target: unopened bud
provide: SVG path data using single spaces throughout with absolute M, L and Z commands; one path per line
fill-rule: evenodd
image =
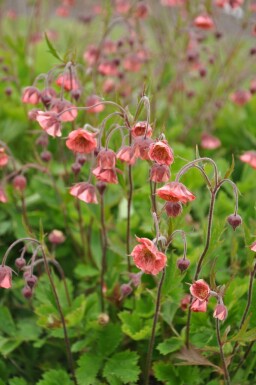
M 141 283 L 141 279 L 142 273 L 140 272 L 138 273 L 129 273 L 129 278 L 131 279 L 132 283 L 135 286 L 133 287 L 138 287 Z
M 42 161 L 47 162 L 49 162 L 52 158 L 52 154 L 48 151 L 43 151 L 40 155 L 40 156 L 42 160 Z
M 34 275 L 30 275 L 24 280 L 26 280 L 27 286 L 28 286 L 32 289 L 35 285 L 37 281 L 37 277 Z
M 165 206 L 165 210 L 168 216 L 171 217 L 175 217 L 179 216 L 182 212 L 182 204 L 179 202 L 167 202 Z
M 81 96 L 81 90 L 77 89 L 73 90 L 71 92 L 71 97 L 77 101 L 78 101 Z
M 108 314 L 104 313 L 101 313 L 98 317 L 98 322 L 100 325 L 104 325 L 108 324 L 110 319 Z
M 235 231 L 237 227 L 241 225 L 242 221 L 242 220 L 241 216 L 240 216 L 236 214 L 234 214 L 230 215 L 227 219 L 228 223 L 232 226 L 233 230 Z
M 72 172 L 76 175 L 78 175 L 81 170 L 81 165 L 77 162 L 76 162 L 72 165 L 71 169 L 72 167 Z
M 12 182 L 13 186 L 16 190 L 22 191 L 26 188 L 27 184 L 27 182 L 26 178 L 22 175 L 17 175 L 13 180 Z
M 129 285 L 131 284 L 122 284 L 120 288 L 121 294 L 121 298 L 119 299 L 122 299 L 126 297 L 131 294 L 133 290 L 131 286 Z
M 33 293 L 32 289 L 28 286 L 26 286 L 22 289 L 22 293 L 25 298 L 28 299 L 32 297 Z
M 98 182 L 97 181 L 96 186 L 100 194 L 103 195 L 106 189 L 107 185 L 105 182 Z
M 20 257 L 16 259 L 15 261 L 15 265 L 20 271 L 26 264 L 26 260 L 22 257 Z
M 190 261 L 186 258 L 179 258 L 177 261 L 177 265 L 178 269 L 182 272 L 188 269 L 189 265 L 190 265 Z

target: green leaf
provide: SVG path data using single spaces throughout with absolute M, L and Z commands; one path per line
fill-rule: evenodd
M 231 164 L 229 168 L 226 172 L 224 176 L 224 180 L 225 179 L 229 178 L 232 174 L 234 170 L 235 166 L 234 156 L 232 153 L 232 160 Z
M 118 324 L 109 324 L 107 325 L 102 327 L 98 334 L 97 343 L 97 352 L 103 356 L 105 357 L 109 355 L 114 352 L 120 343 L 122 339 L 122 335 L 121 328 Z
M 170 353 L 174 352 L 180 349 L 183 345 L 183 341 L 180 339 L 176 337 L 172 337 L 172 338 L 166 340 L 158 345 L 157 348 L 160 352 L 161 354 L 166 355 Z
M 78 383 L 80 385 L 94 385 L 95 383 L 96 377 L 101 367 L 102 363 L 102 358 L 94 354 L 90 353 L 84 353 L 80 358 L 78 362 L 79 367 L 76 372 Z
M 0 329 L 2 333 L 5 333 L 10 336 L 14 336 L 16 333 L 16 328 L 10 312 L 8 308 L 6 307 L 1 307 L 0 316 Z
M 45 40 L 49 49 L 49 52 L 56 58 L 62 62 L 63 62 L 63 60 L 60 56 L 60 55 L 55 48 L 49 39 L 46 32 L 45 33 Z
M 20 377 L 15 377 L 9 381 L 9 385 L 27 385 L 27 382 L 25 381 L 26 380 Z
M 5 338 L 0 336 L 0 352 L 3 356 L 7 356 L 9 354 L 19 346 L 22 342 L 21 340 L 17 339 L 13 339 Z
M 138 341 L 139 340 L 146 339 L 151 335 L 152 325 L 152 320 L 143 320 L 139 315 L 135 313 L 131 313 L 127 311 L 123 311 L 118 315 L 122 322 L 122 331 L 134 340 Z
M 178 384 L 177 380 L 178 380 L 176 375 L 175 368 L 170 363 L 166 362 L 162 362 L 158 361 L 160 362 L 155 362 L 153 366 L 153 369 L 156 379 L 162 381 L 166 384 Z
M 124 384 L 126 384 L 137 381 L 139 376 L 140 370 L 137 363 L 139 358 L 137 354 L 128 350 L 123 352 L 117 353 L 110 358 L 106 364 L 103 371 L 103 376 L 112 384 L 114 379 L 119 379 Z
M 44 372 L 43 379 L 36 383 L 38 384 L 35 385 L 60 385 L 58 384 L 65 385 L 72 385 L 73 383 L 68 375 L 64 370 L 60 369 L 58 370 L 52 369 L 45 373 Z

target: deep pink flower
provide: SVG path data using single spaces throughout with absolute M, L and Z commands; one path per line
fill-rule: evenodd
M 170 171 L 169 167 L 163 164 L 153 164 L 153 165 L 150 171 L 150 180 L 156 183 L 163 183 L 167 182 L 170 178 Z
M 82 183 L 78 183 L 72 187 L 71 187 L 70 191 L 69 191 L 71 195 L 76 197 L 81 200 L 87 203 L 93 203 L 97 204 L 98 203 L 95 186 L 87 182 L 80 182 Z
M 213 29 L 214 25 L 213 21 L 211 17 L 207 15 L 198 15 L 194 21 L 194 25 L 198 28 L 202 29 L 207 30 Z
M 235 104 L 239 106 L 244 106 L 251 98 L 251 93 L 248 91 L 243 90 L 239 90 L 230 95 L 230 100 Z
M 108 183 L 117 184 L 118 182 L 116 171 L 116 169 L 115 168 L 111 169 L 103 169 L 100 167 L 96 167 L 92 172 L 96 177 L 99 181 Z
M 191 305 L 191 310 L 194 312 L 206 312 L 207 308 L 208 301 L 206 300 L 203 301 L 198 299 L 194 299 L 194 300 Z
M 151 137 L 152 135 L 153 130 L 151 126 L 145 121 L 140 121 L 142 122 L 138 122 L 132 127 L 131 132 L 133 137 L 136 138 L 142 136 L 144 136 L 147 129 L 147 131 L 146 137 Z
M 7 200 L 7 196 L 2 186 L 0 186 L 0 202 L 3 203 L 7 203 L 8 199 Z
M 12 287 L 12 270 L 10 267 L 1 265 L 0 268 L 0 287 L 3 288 L 8 289 Z
M 136 161 L 136 158 L 134 148 L 129 146 L 123 146 L 118 152 L 116 157 L 123 162 L 124 162 L 130 165 L 134 165 Z
M 60 120 L 66 122 L 70 121 L 74 121 L 76 118 L 78 113 L 76 107 L 66 100 L 55 99 L 51 104 L 51 112 L 56 112 L 54 113 L 60 114 L 59 117 Z M 64 111 L 67 110 L 69 111 Z
M 105 149 L 101 151 L 100 151 L 97 156 L 97 165 L 102 169 L 112 169 L 115 167 L 116 163 L 116 155 L 114 151 L 113 150 L 109 150 Z
M 13 186 L 16 190 L 21 191 L 25 190 L 27 185 L 27 181 L 25 177 L 23 176 L 25 175 L 19 175 L 15 176 L 12 182 Z
M 256 169 L 256 151 L 248 151 L 246 152 L 242 155 L 240 156 L 240 160 L 245 163 L 248 163 L 252 168 Z
M 185 311 L 188 307 L 188 306 L 190 303 L 191 296 L 188 294 L 187 294 L 181 299 L 180 304 L 180 306 L 183 311 Z
M 145 19 L 148 15 L 148 7 L 146 3 L 147 2 L 141 2 L 137 4 L 135 11 L 135 16 L 140 19 Z
M 0 167 L 3 167 L 7 165 L 9 160 L 9 158 L 5 151 L 5 148 L 4 147 L 0 147 Z
M 256 241 L 251 244 L 253 245 L 250 245 L 250 250 L 256 252 Z
M 53 244 L 57 245 L 58 244 L 62 244 L 66 239 L 66 238 L 62 231 L 55 229 L 53 230 L 52 230 L 48 236 L 48 240 Z
M 27 104 L 31 104 L 35 105 L 39 103 L 41 99 L 40 91 L 35 87 L 33 87 L 31 86 L 24 89 L 22 96 L 22 102 Z
M 172 217 L 176 217 L 181 214 L 182 210 L 182 204 L 179 202 L 167 202 L 165 206 L 165 209 L 167 216 Z
M 153 141 L 151 138 L 144 138 L 142 135 L 134 140 L 133 148 L 134 148 L 136 158 L 140 158 L 144 160 L 150 160 L 149 155 L 149 148 Z
M 207 149 L 212 150 L 219 148 L 221 146 L 221 142 L 218 138 L 213 136 L 206 133 L 205 132 L 202 136 L 201 142 L 201 146 L 203 149 Z
M 133 250 L 131 254 L 134 260 L 135 265 L 140 269 L 147 274 L 155 275 L 159 273 L 166 266 L 167 258 L 165 254 L 159 251 L 152 241 L 146 238 L 140 238 L 136 237 L 137 241 L 141 244 L 136 245 Z
M 190 286 L 190 292 L 192 295 L 192 296 L 201 301 L 204 301 L 208 299 L 210 292 L 210 288 L 208 284 L 202 279 L 200 279 L 196 281 Z
M 166 140 L 162 140 L 151 144 L 149 148 L 149 158 L 153 161 L 157 162 L 159 164 L 166 165 L 168 166 L 173 163 L 174 159 L 173 151 L 172 150 L 169 146 L 167 141 Z
M 156 193 L 160 198 L 170 202 L 180 202 L 184 204 L 190 201 L 192 201 L 196 198 L 182 183 L 178 182 L 171 182 L 169 183 L 155 191 L 157 192 Z
M 66 142 L 66 146 L 71 150 L 78 153 L 85 154 L 91 153 L 97 146 L 97 140 L 95 139 L 96 133 L 91 133 L 85 129 L 79 128 L 69 133 L 68 138 Z
M 36 119 L 40 125 L 43 129 L 45 131 L 51 136 L 55 137 L 59 137 L 62 135 L 61 132 L 61 122 L 56 113 L 52 112 L 50 112 L 38 111 L 37 114 Z
M 93 113 L 91 114 L 102 112 L 105 108 L 105 106 L 102 102 L 101 104 L 102 100 L 99 97 L 95 95 L 92 95 L 88 97 L 86 103 L 86 107 L 90 107 L 92 107 L 91 108 L 86 111 L 89 113 Z M 90 106 L 92 106 L 96 105 L 97 103 L 97 106 L 93 107 Z
M 65 87 L 63 88 L 67 91 L 76 90 L 80 88 L 78 83 L 74 75 L 75 74 L 70 74 L 70 73 L 68 70 L 67 73 L 59 75 L 56 81 L 56 84 L 61 87 Z
M 226 306 L 223 304 L 218 304 L 215 309 L 213 315 L 214 318 L 217 318 L 222 321 L 226 319 L 228 314 L 228 312 Z

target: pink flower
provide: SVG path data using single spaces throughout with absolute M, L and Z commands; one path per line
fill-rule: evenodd
M 172 182 L 156 190 L 156 193 L 160 198 L 170 202 L 180 202 L 184 204 L 190 201 L 192 201 L 196 198 L 182 183 L 178 182 Z
M 244 106 L 251 98 L 251 93 L 249 91 L 239 90 L 234 93 L 230 95 L 230 100 L 235 104 L 239 106 Z
M 117 50 L 117 43 L 111 40 L 105 40 L 103 46 L 103 50 L 105 54 L 109 55 L 115 53 Z
M 116 169 L 115 168 L 111 169 L 103 169 L 100 167 L 96 167 L 92 172 L 96 177 L 99 181 L 108 183 L 117 184 L 118 182 L 116 171 Z
M 136 159 L 135 152 L 133 148 L 129 146 L 123 146 L 119 151 L 117 154 L 117 159 L 121 160 L 121 161 L 126 163 L 130 165 L 134 165 L 136 161 Z
M 10 267 L 1 265 L 0 268 L 0 287 L 3 288 L 8 289 L 12 287 L 12 270 Z
M 148 124 L 147 126 L 147 122 L 143 121 L 139 122 L 138 122 L 132 127 L 131 132 L 133 137 L 136 138 L 145 135 L 146 129 L 147 131 L 146 137 L 151 137 L 152 135 L 153 130 L 151 126 Z
M 248 151 L 244 153 L 244 154 L 240 156 L 240 160 L 244 162 L 244 163 L 248 163 L 252 168 L 256 169 L 256 151 Z
M 98 48 L 92 45 L 90 45 L 84 53 L 83 57 L 86 62 L 90 65 L 93 66 L 97 61 L 99 57 L 99 52 Z
M 215 309 L 213 315 L 214 318 L 217 318 L 222 321 L 226 319 L 228 314 L 228 312 L 226 306 L 222 304 L 218 304 Z
M 59 114 L 59 119 L 64 122 L 73 121 L 76 119 L 78 113 L 76 107 L 72 105 L 69 101 L 65 100 L 56 99 L 52 102 L 51 107 L 51 112 L 56 112 L 54 113 Z
M 157 162 L 159 164 L 166 165 L 168 166 L 173 163 L 174 159 L 173 153 L 166 140 L 162 140 L 151 144 L 149 148 L 149 158 L 153 161 Z
M 204 301 L 208 299 L 210 292 L 210 288 L 208 284 L 202 279 L 200 279 L 196 281 L 190 286 L 190 292 L 192 295 L 192 296 L 201 301 Z
M 15 176 L 12 182 L 13 186 L 16 190 L 21 191 L 25 190 L 27 185 L 27 181 L 25 177 L 22 175 L 18 175 L 16 176 Z
M 51 136 L 55 137 L 59 137 L 62 135 L 61 132 L 61 122 L 56 113 L 52 112 L 50 112 L 38 111 L 37 114 L 36 119 L 40 125 L 43 129 L 45 131 Z
M 73 74 L 70 74 L 69 71 L 67 73 L 59 75 L 56 81 L 56 84 L 61 87 L 65 87 L 63 88 L 67 91 L 76 90 L 80 88 L 78 83 L 76 79 Z
M 180 215 L 182 211 L 182 204 L 179 202 L 167 202 L 165 206 L 165 209 L 167 216 L 172 217 L 176 217 Z
M 54 229 L 55 230 L 52 230 L 48 236 L 48 240 L 53 244 L 57 245 L 58 244 L 62 244 L 65 240 L 66 238 L 62 231 Z
M 153 165 L 150 171 L 150 180 L 156 183 L 163 183 L 167 182 L 170 178 L 170 170 L 168 166 L 159 164 L 153 164 Z
M 85 154 L 91 153 L 97 146 L 97 141 L 94 137 L 98 134 L 92 133 L 84 129 L 80 128 L 78 129 L 73 131 L 69 133 L 68 138 L 66 142 L 66 146 L 71 150 L 78 153 Z
M 131 72 L 138 72 L 141 68 L 143 62 L 142 61 L 140 57 L 139 57 L 135 54 L 131 55 L 130 55 L 125 58 L 123 64 L 125 70 Z
M 187 294 L 181 299 L 180 304 L 180 306 L 183 311 L 185 311 L 188 307 L 188 306 L 190 303 L 191 296 L 188 294 Z
M 95 106 L 93 107 L 87 110 L 88 113 L 92 113 L 92 114 L 101 112 L 105 109 L 105 105 L 104 105 L 99 97 L 95 95 L 92 95 L 87 98 L 86 107 L 87 107 Z M 93 105 L 98 105 L 96 106 Z
M 110 93 L 114 91 L 116 87 L 116 84 L 114 80 L 110 78 L 109 78 L 105 80 L 103 84 L 103 91 L 106 93 Z
M 205 30 L 209 30 L 213 28 L 214 26 L 214 24 L 212 18 L 207 15 L 198 15 L 194 21 L 194 25 L 198 28 L 204 29 Z
M 250 245 L 250 250 L 256 252 L 256 241 L 251 244 L 253 245 Z
M 207 149 L 212 150 L 219 148 L 221 146 L 221 142 L 218 138 L 213 136 L 206 133 L 205 132 L 202 136 L 201 142 L 201 146 L 203 149 Z
M 112 169 L 115 167 L 116 163 L 116 155 L 114 151 L 112 150 L 105 150 L 107 149 L 100 151 L 97 157 L 97 165 L 102 169 Z
M 216 6 L 218 6 L 222 8 L 226 5 L 228 5 L 232 8 L 237 8 L 241 6 L 244 2 L 244 0 L 216 0 L 215 2 Z
M 140 19 L 145 19 L 148 15 L 148 7 L 146 3 L 147 2 L 139 2 L 141 3 L 137 4 L 135 11 L 135 16 Z
M 202 301 L 198 299 L 194 299 L 194 300 L 191 305 L 191 310 L 194 312 L 206 312 L 207 308 L 208 301 L 206 300 Z
M 101 75 L 106 76 L 118 76 L 119 72 L 118 67 L 119 63 L 118 61 L 114 59 L 115 60 L 105 60 L 100 63 L 98 67 L 98 71 Z
M 7 203 L 8 200 L 5 192 L 3 188 L 3 187 L 0 186 L 0 202 L 3 203 Z
M 152 241 L 146 238 L 140 238 L 136 237 L 137 241 L 141 244 L 136 245 L 133 250 L 131 254 L 134 260 L 135 265 L 140 269 L 147 274 L 155 275 L 159 273 L 166 266 L 167 258 L 165 254 L 161 252 L 159 252 L 157 248 Z
M 129 0 L 117 0 L 115 1 L 116 11 L 119 13 L 123 14 L 127 13 L 130 9 L 131 5 Z
M 71 187 L 70 191 L 69 191 L 72 196 L 74 196 L 83 201 L 86 203 L 93 203 L 97 204 L 98 202 L 96 194 L 96 190 L 95 187 L 87 182 L 80 182 L 82 183 L 78 183 L 72 187 Z
M 185 0 L 161 0 L 161 5 L 166 6 L 172 7 L 176 6 L 180 6 L 184 4 Z
M 0 167 L 3 167 L 7 165 L 9 160 L 9 158 L 5 151 L 5 148 L 4 147 L 0 147 Z
M 35 87 L 28 87 L 24 89 L 22 96 L 22 102 L 27 104 L 31 104 L 35 105 L 39 103 L 41 98 L 40 93 L 40 91 Z
M 136 138 L 134 142 L 133 148 L 134 148 L 136 158 L 140 158 L 144 160 L 150 160 L 149 155 L 149 148 L 153 141 L 151 138 L 144 138 L 143 136 L 139 136 L 141 137 Z

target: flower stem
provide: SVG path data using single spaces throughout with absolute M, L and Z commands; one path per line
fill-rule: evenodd
M 105 311 L 104 294 L 104 278 L 107 268 L 106 254 L 107 250 L 107 237 L 105 221 L 104 199 L 104 194 L 100 194 L 100 202 L 101 222 L 101 242 L 102 250 L 101 271 L 100 281 L 101 291 L 101 311 L 103 312 Z
M 160 308 L 161 292 L 165 276 L 166 269 L 163 269 L 161 278 L 159 282 L 158 288 L 156 305 L 155 310 L 151 335 L 151 338 L 150 338 L 148 350 L 146 362 L 145 377 L 144 385 L 148 385 L 149 383 L 150 369 L 152 357 L 153 348 L 154 346 L 156 329 L 159 313 Z
M 216 322 L 216 330 L 217 338 L 219 346 L 220 351 L 220 355 L 222 362 L 224 374 L 226 385 L 230 385 L 230 378 L 228 370 L 226 364 L 223 349 L 221 340 L 220 331 L 219 319 L 217 317 Z
M 132 166 L 130 165 L 128 165 L 128 176 L 129 190 L 128 194 L 127 211 L 127 224 L 126 243 L 127 263 L 129 273 L 131 271 L 130 252 L 130 237 L 131 227 L 130 223 L 131 211 L 131 207 L 133 191 L 132 169 Z

